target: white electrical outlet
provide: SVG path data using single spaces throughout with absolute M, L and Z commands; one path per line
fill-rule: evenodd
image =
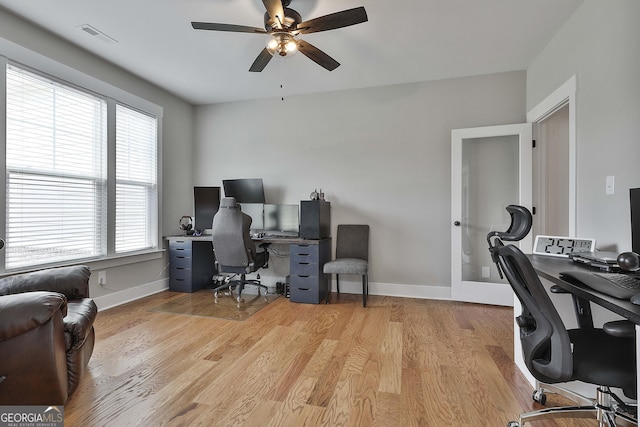
M 103 270 L 98 272 L 98 284 L 102 286 L 106 285 L 106 271 Z
M 490 267 L 486 266 L 483 266 L 482 269 L 482 277 L 485 278 L 490 278 Z

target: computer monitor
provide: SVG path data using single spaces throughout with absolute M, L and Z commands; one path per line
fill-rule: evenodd
M 632 251 L 640 254 L 640 188 L 631 188 L 630 191 L 630 199 L 631 221 L 631 231 L 632 247 Z
M 264 204 L 264 231 L 268 234 L 275 234 L 298 235 L 299 231 L 299 205 L 277 204 Z
M 248 215 L 252 218 L 252 223 L 250 228 L 251 232 L 261 232 L 264 228 L 264 223 L 263 219 L 264 215 L 264 204 L 260 203 L 241 203 L 240 206 L 242 212 Z
M 265 198 L 264 193 L 263 182 L 261 178 L 256 178 L 252 179 L 237 179 L 223 180 L 224 193 L 226 197 L 234 197 L 238 203 L 265 203 Z
M 210 232 L 214 215 L 216 214 L 219 208 L 220 200 L 220 187 L 194 187 L 194 200 L 195 220 L 194 229 L 202 231 L 203 233 Z

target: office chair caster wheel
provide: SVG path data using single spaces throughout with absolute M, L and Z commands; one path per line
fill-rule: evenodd
M 509 423 L 508 421 L 507 427 L 521 427 L 520 423 L 516 421 L 510 421 Z
M 533 401 L 534 401 L 541 404 L 541 405 L 545 405 L 546 404 L 546 400 L 547 398 L 545 393 L 541 390 L 534 390 L 532 396 Z

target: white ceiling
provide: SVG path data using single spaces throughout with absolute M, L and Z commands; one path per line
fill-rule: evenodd
M 342 65 L 331 73 L 300 54 L 290 58 L 274 58 L 260 74 L 247 71 L 264 46 L 266 35 L 192 30 L 191 21 L 225 23 L 263 27 L 264 6 L 261 0 L 122 0 L 97 1 L 76 0 L 0 0 L 1 6 L 195 104 L 204 104 L 413 82 L 525 69 L 584 0 L 292 0 L 290 7 L 300 13 L 305 20 L 359 6 L 365 6 L 370 21 L 353 26 L 300 37 L 332 56 Z M 89 35 L 78 27 L 88 23 L 118 42 L 108 43 Z

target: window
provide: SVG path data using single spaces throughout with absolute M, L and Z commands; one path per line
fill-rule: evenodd
M 156 233 L 150 233 L 157 228 L 157 190 L 156 181 L 157 177 L 156 168 L 157 161 L 156 148 L 156 134 L 157 124 L 155 118 L 120 105 L 116 105 L 116 232 L 115 249 L 117 253 L 150 248 L 156 246 Z
M 7 70 L 7 136 L 6 143 L 7 203 L 5 267 L 11 269 L 32 265 L 54 263 L 73 259 L 95 257 L 105 254 L 106 167 L 106 103 L 104 99 L 66 87 L 56 82 L 10 65 Z
M 110 98 L 84 90 L 9 63 L 6 69 L 6 206 L 4 266 L 6 270 L 100 258 L 157 248 L 158 242 L 158 192 L 157 177 L 158 117 L 121 104 Z M 115 165 L 109 166 L 108 159 L 115 159 Z M 107 133 L 114 128 L 112 137 Z

